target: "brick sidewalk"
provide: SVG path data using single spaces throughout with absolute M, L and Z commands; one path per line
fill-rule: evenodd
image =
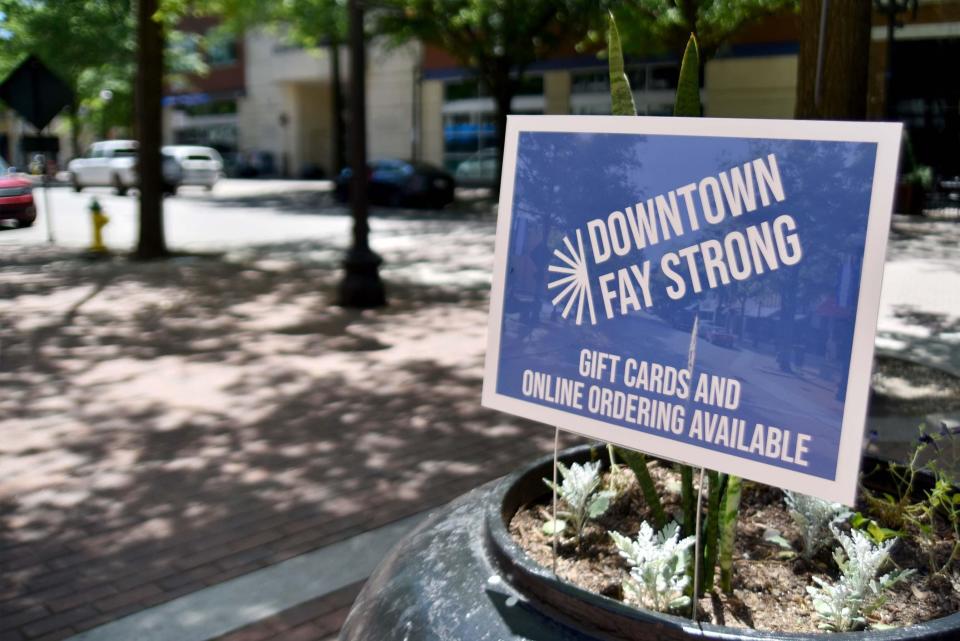
M 441 504 L 552 447 L 552 430 L 481 409 L 479 404 L 486 317 L 486 284 L 470 280 L 488 269 L 490 230 L 467 230 L 452 244 L 449 228 L 429 226 L 422 233 L 423 250 L 397 250 L 387 256 L 393 306 L 376 312 L 353 313 L 330 306 L 339 254 L 323 246 L 273 247 L 238 257 L 192 257 L 161 263 L 88 263 L 56 250 L 39 249 L 0 261 L 0 388 L 0 470 L 0 641 L 63 639 L 73 634 Z M 419 276 L 432 259 L 445 268 L 431 283 Z M 442 245 L 457 256 L 431 256 Z

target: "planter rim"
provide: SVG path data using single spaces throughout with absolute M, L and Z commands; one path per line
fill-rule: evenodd
M 534 561 L 513 539 L 508 530 L 508 522 L 519 507 L 515 502 L 525 486 L 535 483 L 544 486 L 541 479 L 552 472 L 553 454 L 541 457 L 503 478 L 495 488 L 485 507 L 484 533 L 488 550 L 505 579 L 528 598 L 533 606 L 577 629 L 596 636 L 597 630 L 583 625 L 582 618 L 587 617 L 600 625 L 603 639 L 635 639 L 638 630 L 649 630 L 651 625 L 660 629 L 664 639 L 694 638 L 761 641 L 915 641 L 939 639 L 960 639 L 960 612 L 926 622 L 891 629 L 836 633 L 826 632 L 776 632 L 716 625 L 630 606 L 614 599 L 585 590 L 558 578 L 547 568 Z M 572 462 L 589 460 L 595 445 L 582 445 L 560 451 L 558 460 Z M 575 612 L 564 612 L 563 605 L 573 605 Z

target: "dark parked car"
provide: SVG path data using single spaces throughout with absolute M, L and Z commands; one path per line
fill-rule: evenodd
M 36 219 L 36 211 L 32 191 L 32 184 L 29 180 L 12 175 L 8 175 L 8 165 L 0 158 L 0 225 L 22 227 L 30 227 Z
M 700 322 L 698 329 L 699 336 L 704 338 L 711 343 L 720 347 L 729 348 L 733 348 L 735 342 L 736 336 L 732 333 L 723 328 L 708 322 Z
M 441 208 L 454 201 L 455 180 L 452 176 L 441 169 L 425 163 L 390 159 L 372 161 L 368 164 L 369 198 L 372 203 L 393 206 L 415 206 Z M 339 202 L 348 202 L 352 170 L 346 167 L 336 178 L 335 196 Z

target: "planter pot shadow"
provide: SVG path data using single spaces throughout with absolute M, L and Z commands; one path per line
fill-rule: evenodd
M 550 570 L 534 562 L 512 539 L 506 526 L 519 508 L 541 498 L 548 492 L 542 480 L 552 474 L 552 456 L 547 456 L 503 479 L 478 488 L 440 510 L 398 544 L 375 571 L 357 599 L 341 631 L 340 641 L 478 641 L 482 640 L 573 641 L 677 641 L 681 640 L 752 641 L 960 641 L 960 614 L 902 628 L 843 633 L 776 633 L 696 623 L 684 618 L 633 608 L 617 601 L 581 589 L 554 577 Z M 562 452 L 561 459 L 568 464 L 591 459 L 591 447 L 583 446 Z M 878 460 L 864 459 L 864 470 L 880 469 Z M 877 473 L 868 476 L 882 483 L 884 475 Z

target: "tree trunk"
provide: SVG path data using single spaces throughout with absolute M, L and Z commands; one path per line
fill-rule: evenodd
M 338 175 L 345 165 L 345 139 L 344 104 L 340 68 L 340 43 L 332 39 L 328 44 L 330 59 L 331 81 L 331 100 L 333 139 L 333 162 L 332 175 Z
M 516 90 L 514 82 L 510 75 L 509 61 L 502 60 L 497 62 L 494 73 L 487 80 L 487 88 L 495 101 L 495 129 L 498 154 L 497 176 L 501 176 L 507 123 L 507 117 L 510 112 L 513 98 Z M 494 192 L 499 195 L 499 178 L 494 182 Z
M 796 110 L 794 115 L 799 119 L 863 120 L 866 116 L 866 106 L 871 20 L 871 4 L 869 0 L 801 0 L 801 26 Z M 821 11 L 826 3 L 827 17 L 822 51 L 820 51 Z M 817 88 L 818 67 L 820 80 Z
M 162 27 L 153 17 L 157 10 L 157 0 L 138 0 L 138 41 L 136 91 L 139 150 L 138 148 L 138 178 L 140 190 L 140 223 L 138 244 L 136 252 L 137 257 L 143 259 L 159 258 L 167 255 L 164 235 L 162 201 L 162 167 L 160 149 L 162 142 L 162 114 L 161 107 L 163 64 L 163 40 Z

